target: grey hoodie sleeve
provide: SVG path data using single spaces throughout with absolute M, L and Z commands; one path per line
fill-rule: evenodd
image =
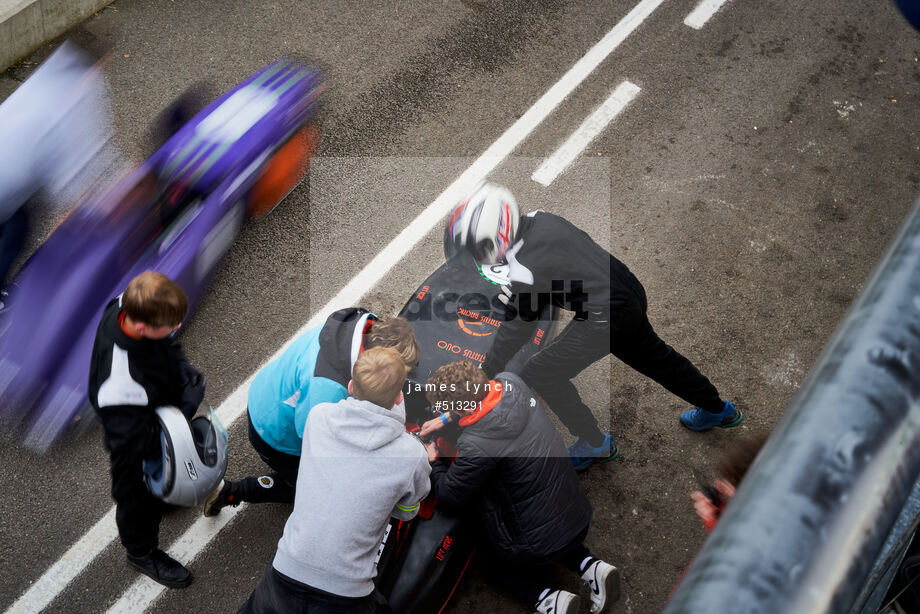
M 417 462 L 406 492 L 393 509 L 391 516 L 396 519 L 408 521 L 415 517 L 420 507 L 420 501 L 428 495 L 430 488 L 429 474 L 431 470 L 426 451 L 422 447 L 422 453 Z

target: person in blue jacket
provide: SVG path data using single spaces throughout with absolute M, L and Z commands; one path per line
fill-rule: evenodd
M 214 517 L 226 505 L 237 505 L 243 501 L 255 503 L 272 502 L 293 503 L 305 423 L 312 408 L 321 403 L 335 403 L 348 397 L 347 387 L 355 361 L 363 350 L 378 347 L 394 348 L 409 369 L 417 365 L 419 352 L 413 331 L 404 318 L 379 318 L 366 310 L 354 307 L 339 310 L 330 315 L 323 325 L 306 331 L 278 358 L 261 369 L 250 386 L 248 396 L 248 431 L 250 443 L 272 472 L 265 475 L 248 477 L 235 481 L 226 480 L 205 500 L 203 514 Z

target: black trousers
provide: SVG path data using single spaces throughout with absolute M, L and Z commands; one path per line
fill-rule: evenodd
M 580 575 L 580 565 L 587 558 L 593 556 L 583 542 L 588 531 L 587 526 L 584 531 L 569 545 L 557 552 L 537 560 L 525 561 L 503 559 L 500 555 L 495 555 L 486 548 L 481 549 L 482 555 L 479 560 L 484 573 L 489 581 L 523 602 L 531 606 L 537 603 L 542 592 L 548 588 L 552 589 L 552 567 L 558 563 Z
M 582 401 L 574 384 L 571 380 L 587 367 L 608 354 L 612 354 L 635 370 L 652 379 L 674 394 L 691 404 L 716 413 L 723 409 L 723 403 L 716 388 L 690 361 L 663 341 L 655 332 L 646 315 L 644 298 L 640 309 L 633 308 L 619 312 L 590 312 L 588 319 L 582 321 L 572 320 L 551 343 L 529 359 L 519 375 L 534 391 L 538 393 L 574 436 L 596 441 L 602 437 L 595 418 L 590 410 Z
M 254 503 L 293 503 L 298 472 L 300 457 L 285 453 L 277 450 L 264 441 L 255 429 L 247 411 L 248 433 L 250 443 L 262 459 L 273 471 L 267 475 L 255 477 L 248 477 L 236 482 L 236 494 L 238 500 Z
M 270 563 L 248 599 L 239 610 L 239 614 L 374 614 L 377 607 L 374 593 L 365 597 L 351 598 L 334 595 L 299 582 L 280 573 Z
M 137 446 L 124 445 L 114 448 L 109 445 L 112 483 L 111 494 L 116 503 L 116 523 L 121 541 L 127 552 L 133 556 L 143 556 L 158 547 L 158 531 L 164 508 L 162 501 L 151 494 L 143 478 L 143 461 L 146 455 L 147 446 L 143 436 L 138 437 Z

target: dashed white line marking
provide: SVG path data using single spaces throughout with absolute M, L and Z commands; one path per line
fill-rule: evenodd
M 641 90 L 638 86 L 628 81 L 623 81 L 611 94 L 556 151 L 553 155 L 546 159 L 532 175 L 533 180 L 545 186 L 549 186 L 561 172 L 565 170 L 593 139 L 597 137 L 604 129 L 638 94 Z
M 691 13 L 684 20 L 685 25 L 689 26 L 695 29 L 701 29 L 706 23 L 721 7 L 728 0 L 702 0 Z
M 318 312 L 264 364 L 268 364 L 283 353 L 303 332 L 322 323 L 329 314 L 338 309 L 354 305 L 371 289 L 425 236 L 444 218 L 452 207 L 495 168 L 614 50 L 665 0 L 642 0 L 625 16 L 465 171 Z M 79 548 L 88 541 L 89 533 L 67 551 L 63 557 L 43 574 L 33 585 L 7 612 L 37 612 L 43 609 L 116 538 L 113 506 L 91 531 L 101 528 L 94 542 L 94 551 L 87 553 Z M 229 512 L 225 520 L 196 523 L 170 548 L 170 552 L 183 554 L 180 560 L 190 562 L 233 516 Z M 216 409 L 217 416 L 228 426 L 245 411 L 248 388 L 254 378 L 254 373 Z M 133 613 L 145 610 L 165 588 L 160 585 L 142 579 L 129 589 Z

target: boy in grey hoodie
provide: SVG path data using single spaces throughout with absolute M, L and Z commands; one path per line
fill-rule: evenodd
M 348 388 L 350 396 L 340 402 L 319 404 L 310 411 L 305 429 L 293 511 L 287 522 L 276 555 L 240 612 L 255 614 L 273 612 L 374 613 L 375 607 L 373 577 L 375 555 L 390 516 L 408 521 L 417 514 L 420 500 L 428 494 L 430 466 L 424 446 L 405 432 L 405 415 L 401 405 L 406 368 L 398 353 L 388 348 L 372 348 L 362 353 L 356 361 Z

